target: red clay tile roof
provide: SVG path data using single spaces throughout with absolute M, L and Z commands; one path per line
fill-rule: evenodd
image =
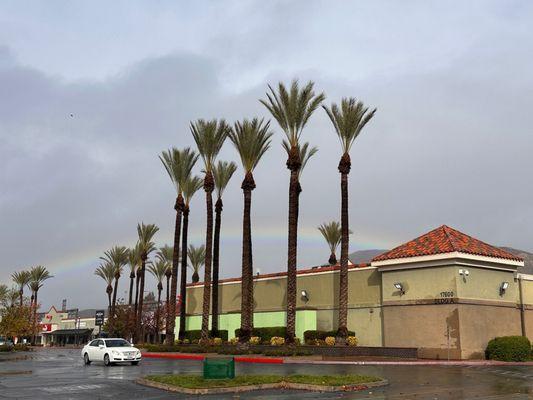
M 339 265 L 331 266 L 321 266 L 312 268 L 302 269 L 297 271 L 297 275 L 301 275 L 313 273 L 333 271 L 341 269 Z M 286 276 L 288 272 L 281 272 L 277 273 L 263 274 L 254 276 L 254 279 L 259 279 L 281 277 Z M 352 264 L 348 266 L 348 269 L 361 268 L 370 266 L 370 263 L 362 263 L 360 264 Z M 242 281 L 240 277 L 236 278 L 230 278 L 219 280 L 219 283 L 238 282 Z M 202 282 L 195 283 L 188 283 L 187 287 L 203 286 L 205 284 Z
M 442 226 L 391 250 L 375 257 L 372 261 L 381 261 L 400 258 L 405 258 L 446 253 L 455 252 L 459 252 L 476 255 L 490 257 L 520 261 L 524 260 L 515 255 L 496 247 L 490 245 L 456 230 L 445 225 Z

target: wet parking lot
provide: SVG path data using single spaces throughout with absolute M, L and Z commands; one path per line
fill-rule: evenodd
M 207 398 L 231 399 L 403 399 L 533 399 L 533 367 L 473 367 L 429 366 L 383 366 L 309 365 L 289 364 L 283 365 L 237 364 L 237 374 L 336 374 L 349 373 L 382 376 L 390 381 L 390 386 L 370 391 L 354 393 L 325 394 L 299 391 L 264 391 L 241 394 L 203 396 Z M 95 363 L 89 366 L 84 366 L 78 350 L 64 349 L 46 349 L 30 353 L 27 359 L 12 359 L 13 355 L 0 357 L 0 399 L 190 399 L 198 397 L 170 393 L 137 385 L 134 381 L 139 376 L 151 374 L 200 374 L 201 362 L 196 361 L 144 359 L 139 366 L 121 365 L 108 367 Z

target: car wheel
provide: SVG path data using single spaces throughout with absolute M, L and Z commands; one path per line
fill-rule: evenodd
M 110 359 L 108 354 L 105 354 L 104 359 L 104 365 L 106 366 L 110 366 L 111 364 Z
M 139 364 L 139 361 L 133 361 L 132 360 L 131 365 L 135 366 Z
M 84 363 L 85 365 L 89 365 L 91 364 L 91 360 L 89 358 L 88 353 L 85 353 L 84 356 Z

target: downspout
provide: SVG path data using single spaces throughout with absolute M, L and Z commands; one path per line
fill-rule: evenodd
M 517 277 L 518 278 L 519 286 L 519 294 L 520 308 L 520 312 L 521 330 L 522 336 L 526 337 L 525 316 L 525 306 L 523 300 L 523 291 L 522 282 L 522 278 L 519 273 Z

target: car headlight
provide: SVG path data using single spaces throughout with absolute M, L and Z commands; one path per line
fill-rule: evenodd
M 122 354 L 118 351 L 114 350 L 112 350 L 112 354 L 115 355 L 119 356 L 120 355 Z

